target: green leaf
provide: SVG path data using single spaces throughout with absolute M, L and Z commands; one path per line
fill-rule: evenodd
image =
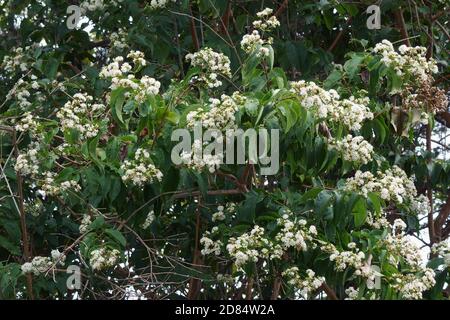
M 121 125 L 125 126 L 125 123 L 123 119 L 123 106 L 125 99 L 125 88 L 119 88 L 111 92 L 110 104 L 112 113 L 112 114 L 115 120 L 121 124 Z
M 327 78 L 324 82 L 324 88 L 329 90 L 330 89 L 335 88 L 341 80 L 343 75 L 341 70 L 335 69 Z
M 367 218 L 367 213 L 366 202 L 364 198 L 360 197 L 359 198 L 355 205 L 353 209 L 354 221 L 356 227 L 358 227 L 364 224 Z
M 9 251 L 11 254 L 16 255 L 21 255 L 21 252 L 19 246 L 11 242 L 6 238 L 0 235 L 0 247 L 2 247 Z
M 99 229 L 105 226 L 106 224 L 104 218 L 102 216 L 98 216 L 89 226 L 89 230 L 94 230 Z
M 123 236 L 121 232 L 115 229 L 109 229 L 111 228 L 105 230 L 106 235 L 107 234 L 113 239 L 117 242 L 123 247 L 127 246 L 126 245 L 126 240 L 124 236 Z
M 279 104 L 278 109 L 284 117 L 283 121 L 285 132 L 289 132 L 292 127 L 294 126 L 298 119 L 298 115 L 296 110 L 299 108 L 298 104 L 294 103 L 294 101 L 292 100 L 286 100 Z
M 318 195 L 315 201 L 315 213 L 319 215 L 320 216 L 325 213 L 326 210 L 332 205 L 333 195 L 332 191 L 328 190 L 322 190 Z
M 268 47 L 269 51 L 269 56 L 268 58 L 270 70 L 272 70 L 274 65 L 274 52 L 273 47 L 269 45 Z
M 377 214 L 381 214 L 381 204 L 380 199 L 378 195 L 378 194 L 371 192 L 368 195 L 369 200 L 372 205 L 374 209 Z
M 344 69 L 351 80 L 355 78 L 359 72 L 360 70 L 362 61 L 365 59 L 365 54 L 355 53 L 351 55 L 351 59 L 347 61 L 344 65 Z

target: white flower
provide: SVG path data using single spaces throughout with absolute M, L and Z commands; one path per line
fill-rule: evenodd
M 82 234 L 86 233 L 87 229 L 92 222 L 91 217 L 90 215 L 86 214 L 84 214 L 80 225 L 79 228 L 80 233 Z
M 120 256 L 120 252 L 116 249 L 111 250 L 107 248 L 103 247 L 102 248 L 96 249 L 91 252 L 89 261 L 92 269 L 95 271 L 97 270 L 101 270 L 114 266 L 117 262 Z
M 39 173 L 39 165 L 40 163 L 38 158 L 38 154 L 41 148 L 39 144 L 35 142 L 32 142 L 28 149 L 25 153 L 20 153 L 17 158 L 14 168 L 16 172 L 20 172 L 22 175 L 26 175 L 35 176 Z
M 51 269 L 54 265 L 52 261 L 51 261 L 49 257 L 35 256 L 32 260 L 31 262 L 27 262 L 22 265 L 21 269 L 24 274 L 29 273 L 33 273 L 34 275 L 38 275 L 44 273 L 45 273 Z
M 107 108 L 103 105 L 99 104 L 95 104 L 95 108 L 93 112 L 92 104 L 93 98 L 85 93 L 77 93 L 73 96 L 73 100 L 69 101 L 58 111 L 56 115 L 60 120 L 61 129 L 64 131 L 74 130 L 79 133 L 79 138 L 83 140 L 97 136 L 99 130 L 99 126 L 91 120 L 95 117 L 99 118 L 103 116 L 103 111 Z
M 413 180 L 407 176 L 405 172 L 397 166 L 393 166 L 392 169 L 389 169 L 384 172 L 377 172 L 376 176 L 369 172 L 362 172 L 358 170 L 352 178 L 347 179 L 344 189 L 349 191 L 353 191 L 367 197 L 369 192 L 379 193 L 381 198 L 387 201 L 392 201 L 401 204 L 406 203 L 410 205 L 416 200 L 417 192 Z
M 147 183 L 151 183 L 162 180 L 163 176 L 162 172 L 154 166 L 150 159 L 147 151 L 140 148 L 136 150 L 134 158 L 132 161 L 125 160 L 120 169 L 123 171 L 122 180 L 126 183 L 131 183 L 138 186 L 142 187 Z
M 413 81 L 420 82 L 428 81 L 432 74 L 437 72 L 437 65 L 434 59 L 427 60 L 426 56 L 427 48 L 418 46 L 414 47 L 409 47 L 405 45 L 401 45 L 398 49 L 399 53 L 396 52 L 392 43 L 387 40 L 383 40 L 382 42 L 377 44 L 373 50 L 373 52 L 382 56 L 381 61 L 389 67 L 391 67 L 396 71 L 397 75 L 401 76 L 406 73 L 412 76 Z
M 155 10 L 156 9 L 160 9 L 166 7 L 169 3 L 170 1 L 174 2 L 177 0 L 151 0 L 150 3 L 150 8 Z
M 51 257 L 54 263 L 58 263 L 62 265 L 64 265 L 64 264 L 66 257 L 64 254 L 57 249 L 51 251 Z
M 362 164 L 366 164 L 372 160 L 373 150 L 373 146 L 368 142 L 361 136 L 357 136 L 347 135 L 343 140 L 337 141 L 332 140 L 329 147 L 337 149 L 339 153 L 341 153 L 344 160 L 348 161 Z
M 144 229 L 147 229 L 153 222 L 155 219 L 155 215 L 153 210 L 151 210 L 148 214 L 146 218 L 146 219 L 142 225 L 143 230 Z
M 186 60 L 191 60 L 191 66 L 195 67 L 199 67 L 201 69 L 201 73 L 198 79 L 199 81 L 204 83 L 210 88 L 214 88 L 219 87 L 223 83 L 217 79 L 217 73 L 227 77 L 231 77 L 230 60 L 228 57 L 221 53 L 217 53 L 210 48 L 206 47 L 195 53 L 186 55 Z
M 347 294 L 347 298 L 344 300 L 356 300 L 358 297 L 358 290 L 354 289 L 353 287 L 350 287 L 346 289 L 345 292 Z
M 264 10 L 259 12 L 256 14 L 259 19 L 260 17 L 260 20 L 255 20 L 253 23 L 254 28 L 258 29 L 262 31 L 270 31 L 280 26 L 280 23 L 276 17 L 277 16 L 271 16 L 273 10 L 269 8 L 265 8 Z
M 289 285 L 295 286 L 294 287 L 299 290 L 303 297 L 307 298 L 309 294 L 314 292 L 324 283 L 325 279 L 324 277 L 316 277 L 314 271 L 310 269 L 305 270 L 306 276 L 302 277 L 300 274 L 298 267 L 291 267 L 282 272 L 282 276 L 286 278 Z
M 340 100 L 339 94 L 334 90 L 325 90 L 313 82 L 307 82 L 303 80 L 296 82 L 291 82 L 291 92 L 296 93 L 302 106 L 317 116 L 318 118 L 343 124 L 350 129 L 356 131 L 360 129 L 364 120 L 373 118 L 373 115 L 367 106 L 369 102 L 369 98 L 356 98 L 352 96 L 347 99 Z

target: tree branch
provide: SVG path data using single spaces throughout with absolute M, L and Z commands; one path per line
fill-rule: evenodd
M 340 41 L 344 33 L 347 28 L 351 23 L 352 21 L 352 17 L 350 17 L 347 21 L 345 26 L 340 31 L 337 35 L 333 42 L 330 46 L 327 51 L 330 52 L 334 50 L 334 49 Z
M 26 219 L 24 207 L 23 184 L 22 176 L 19 171 L 16 171 L 17 185 L 18 200 L 18 205 L 20 217 L 20 223 L 22 234 L 23 247 L 25 259 L 28 263 L 31 258 L 30 246 L 27 229 L 26 223 Z M 26 276 L 27 282 L 27 292 L 30 299 L 34 300 L 33 288 L 32 275 L 28 272 Z M 19 152 L 17 144 L 16 130 L 12 130 L 12 142 L 14 150 L 14 154 L 16 158 L 19 156 Z
M 289 2 L 289 0 L 284 0 L 283 2 L 275 13 L 276 18 L 277 17 L 281 15 L 287 7 Z
M 401 34 L 403 39 L 402 39 L 407 46 L 411 46 L 405 22 L 402 9 L 400 8 L 394 12 L 394 13 L 396 20 L 397 27 L 399 30 Z
M 336 294 L 333 289 L 332 289 L 324 282 L 320 288 L 327 294 L 327 298 L 330 300 L 339 300 Z

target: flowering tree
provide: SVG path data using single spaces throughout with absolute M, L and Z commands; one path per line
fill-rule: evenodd
M 449 37 L 445 29 L 445 1 L 427 3 L 421 8 L 402 9 L 402 0 L 381 8 L 387 24 L 377 31 L 366 28 L 365 4 L 342 4 L 337 1 L 272 1 L 247 3 L 240 1 L 74 1 L 83 18 L 72 28 L 68 21 L 71 17 L 65 1 L 0 1 L 1 64 L 0 139 L 0 298 L 82 299 L 143 297 L 149 299 L 439 299 L 448 298 L 450 254 L 449 146 L 440 138 L 450 124 L 450 115 L 445 91 Z M 235 129 L 272 129 L 280 133 L 265 141 L 279 167 L 275 174 L 265 174 L 261 164 L 248 156 L 243 163 L 224 161 L 224 152 L 201 153 L 208 143 L 193 138 L 191 152 L 174 152 L 173 132 L 183 128 L 193 137 L 197 126 L 222 136 Z M 423 22 L 428 28 L 415 30 L 414 18 Z M 174 153 L 182 159 L 174 164 Z

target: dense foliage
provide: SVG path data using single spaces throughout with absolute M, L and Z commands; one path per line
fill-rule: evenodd
M 380 30 L 366 28 L 368 1 L 348 2 L 326 1 L 151 0 L 30 1 L 0 0 L 0 175 L 0 299 L 119 299 L 139 296 L 148 299 L 447 299 L 449 295 L 450 236 L 450 166 L 446 136 L 450 121 L 447 98 L 449 37 L 446 10 L 449 1 L 382 1 Z M 188 129 L 193 134 L 197 122 L 222 134 L 231 129 L 279 129 L 279 140 L 266 142 L 272 148 L 279 141 L 279 169 L 275 175 L 262 175 L 260 163 L 220 164 L 220 152 L 208 157 L 183 152 L 183 163 L 174 165 L 171 155 L 176 142 L 171 135 L 177 129 Z M 78 5 L 84 16 L 76 29 L 68 28 L 68 5 Z M 81 288 L 67 287 L 71 265 L 81 269 Z M 203 144 L 193 140 L 194 151 Z

